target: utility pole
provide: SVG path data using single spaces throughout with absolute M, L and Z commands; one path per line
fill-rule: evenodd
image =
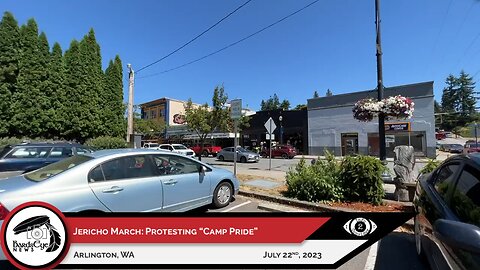
M 129 95 L 128 101 L 128 105 L 127 126 L 127 143 L 130 143 L 131 136 L 133 133 L 133 102 L 134 82 L 134 72 L 132 68 L 131 64 L 127 64 L 127 66 L 129 70 L 129 91 L 128 95 Z
M 384 97 L 383 81 L 382 66 L 382 54 L 383 54 L 381 46 L 381 33 L 380 22 L 381 24 L 380 15 L 380 0 L 375 0 L 375 7 L 376 17 L 375 21 L 376 27 L 376 46 L 377 68 L 377 81 L 378 101 L 381 101 Z M 385 131 L 385 117 L 383 113 L 380 113 L 378 117 L 379 127 L 379 157 L 381 161 L 385 161 L 386 159 Z

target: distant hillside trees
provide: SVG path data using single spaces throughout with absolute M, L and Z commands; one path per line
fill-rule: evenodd
M 60 44 L 54 43 L 52 50 L 45 33 L 39 33 L 37 24 L 34 19 L 30 19 L 25 25 L 19 26 L 13 15 L 6 11 L 0 23 L 0 137 L 29 137 L 62 138 L 71 140 L 84 141 L 90 138 L 101 136 L 124 136 L 125 128 L 123 97 L 123 73 L 121 60 L 118 55 L 110 61 L 107 69 L 103 72 L 100 48 L 92 28 L 80 41 L 73 40 L 64 55 Z
M 274 95 L 269 97 L 266 101 L 262 99 L 260 107 L 261 107 L 261 111 L 275 110 L 280 109 L 285 110 L 289 110 L 290 106 L 290 102 L 289 101 L 285 99 L 281 102 L 280 101 L 277 95 L 277 94 L 274 93 Z
M 478 114 L 476 110 L 475 83 L 470 75 L 463 71 L 461 71 L 458 77 L 451 74 L 447 77 L 445 82 L 446 86 L 443 90 L 441 104 L 435 104 L 435 112 L 445 113 L 440 124 L 443 129 L 451 130 L 455 128 L 462 127 L 478 119 Z

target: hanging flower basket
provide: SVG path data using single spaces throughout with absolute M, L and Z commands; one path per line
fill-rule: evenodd
M 354 118 L 360 121 L 364 122 L 368 122 L 374 120 L 372 119 L 382 113 L 388 118 L 405 119 L 409 119 L 413 116 L 414 108 L 414 102 L 409 98 L 398 95 L 399 96 L 394 96 L 378 101 L 372 98 L 362 99 L 355 103 L 353 110 L 352 109 Z

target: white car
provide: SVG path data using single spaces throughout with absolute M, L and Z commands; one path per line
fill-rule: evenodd
M 159 147 L 160 150 L 164 150 L 169 151 L 176 153 L 182 154 L 190 157 L 194 157 L 195 155 L 194 151 L 181 144 L 161 144 Z
M 159 146 L 159 144 L 157 143 L 145 143 L 142 148 L 147 149 L 156 149 L 156 150 L 160 149 Z

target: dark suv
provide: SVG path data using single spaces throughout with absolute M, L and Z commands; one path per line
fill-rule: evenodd
M 40 168 L 47 165 L 69 157 L 74 155 L 93 152 L 90 148 L 89 148 L 80 144 L 60 142 L 62 143 L 55 142 L 53 143 L 25 143 L 13 145 L 9 145 L 0 150 L 0 178 L 17 175 Z

